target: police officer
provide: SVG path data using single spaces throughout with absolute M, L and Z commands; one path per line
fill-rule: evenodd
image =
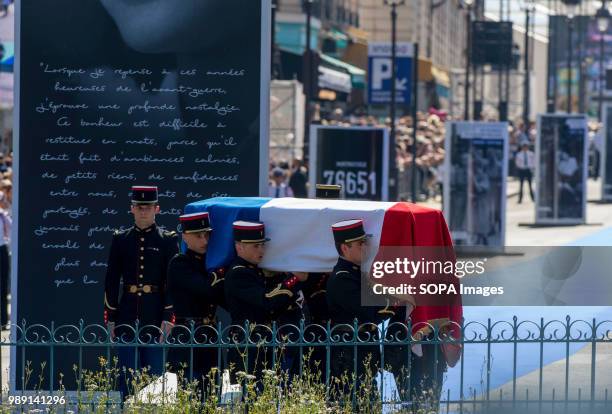
M 225 279 L 225 293 L 227 308 L 231 315 L 233 324 L 243 326 L 247 320 L 251 325 L 250 338 L 258 338 L 260 334 L 262 339 L 271 340 L 269 336 L 269 330 L 261 327 L 253 327 L 253 325 L 270 325 L 279 314 L 286 311 L 295 300 L 297 294 L 300 289 L 301 282 L 307 280 L 307 273 L 287 274 L 284 280 L 272 283 L 266 280 L 265 274 L 258 266 L 263 259 L 265 251 L 265 242 L 270 240 L 265 235 L 265 227 L 263 223 L 242 221 L 235 221 L 233 225 L 234 242 L 237 256 L 230 266 Z M 254 373 L 258 377 L 264 367 L 272 368 L 271 348 L 261 349 L 249 348 L 247 365 L 237 349 L 233 349 L 229 359 L 234 365 L 234 371 L 243 371 Z M 233 330 L 238 333 L 240 342 L 246 340 L 244 333 L 240 334 L 241 330 Z
M 388 306 L 361 306 L 361 265 L 365 257 L 366 237 L 362 220 L 357 219 L 339 222 L 332 225 L 332 231 L 339 258 L 327 283 L 327 299 L 329 311 L 333 325 L 344 324 L 353 325 L 355 318 L 360 326 L 359 333 L 366 331 L 374 336 L 377 332 L 376 325 L 386 319 L 394 316 L 396 312 L 395 308 Z M 332 360 L 331 372 L 334 377 L 339 378 L 346 372 L 350 379 L 353 374 L 353 365 L 354 361 L 353 346 L 332 347 Z M 371 354 L 371 364 L 368 368 L 373 370 L 378 357 L 378 346 L 360 346 L 357 356 L 357 379 L 364 373 L 364 362 L 368 354 Z M 352 330 L 345 329 L 353 336 Z
M 176 233 L 163 230 L 156 226 L 155 216 L 159 211 L 157 186 L 132 186 L 131 209 L 135 224 L 126 230 L 115 232 L 112 239 L 105 282 L 104 305 L 104 319 L 108 326 L 112 337 L 118 336 L 122 342 L 134 340 L 134 323 L 139 321 L 140 337 L 144 342 L 159 337 L 159 328 L 168 334 L 173 316 L 173 309 L 166 294 L 166 273 L 170 259 L 177 253 L 178 247 Z M 126 375 L 120 374 L 120 387 L 125 398 L 128 391 L 128 380 L 129 368 L 136 369 L 149 367 L 151 374 L 162 374 L 162 350 L 151 347 L 120 347 L 118 352 L 120 368 L 126 367 Z
M 172 258 L 168 267 L 168 294 L 174 307 L 175 323 L 169 343 L 178 344 L 190 342 L 192 330 L 195 336 L 195 341 L 201 343 L 209 343 L 210 338 L 214 338 L 213 332 L 216 322 L 215 317 L 217 306 L 224 306 L 224 273 L 222 268 L 208 273 L 206 267 L 206 254 L 210 235 L 212 231 L 207 211 L 179 216 L 179 230 L 187 247 L 185 253 L 179 253 Z M 190 348 L 178 347 L 170 347 L 168 359 L 173 371 L 178 372 L 184 369 L 184 376 L 190 380 L 196 378 L 202 387 L 203 396 L 207 393 L 209 376 L 212 368 L 218 365 L 218 350 L 211 348 L 193 348 L 193 365 L 190 365 L 191 353 Z

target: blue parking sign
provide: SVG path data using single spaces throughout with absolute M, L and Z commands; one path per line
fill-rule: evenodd
M 368 45 L 368 103 L 373 104 L 386 103 L 390 103 L 391 99 L 391 79 L 392 75 L 391 60 L 391 42 L 373 42 Z M 406 42 L 399 42 L 396 46 L 396 103 L 409 105 L 411 100 L 412 82 L 412 73 L 414 50 L 413 44 Z

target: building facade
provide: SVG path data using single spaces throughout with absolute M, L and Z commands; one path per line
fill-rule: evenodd
M 404 5 L 397 7 L 397 41 L 418 42 L 420 46 L 420 56 L 429 59 L 435 65 L 445 70 L 465 66 L 465 54 L 466 36 L 457 36 L 458 33 L 465 33 L 466 18 L 465 9 L 461 8 L 462 2 L 458 0 L 407 0 Z M 360 28 L 368 32 L 370 41 L 391 41 L 390 7 L 384 6 L 384 0 L 360 0 L 359 4 L 360 16 Z

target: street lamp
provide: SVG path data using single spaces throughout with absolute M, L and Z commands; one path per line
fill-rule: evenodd
M 390 185 L 389 198 L 396 201 L 398 194 L 398 174 L 396 156 L 396 124 L 395 120 L 396 110 L 396 81 L 397 77 L 396 68 L 396 37 L 397 7 L 405 4 L 405 0 L 384 0 L 384 4 L 391 7 L 391 89 L 390 112 L 391 128 L 390 151 L 390 164 L 391 168 L 389 181 Z M 414 58 L 414 65 L 419 64 Z M 416 123 L 415 119 L 412 123 Z
M 310 131 L 309 133 L 311 118 L 310 103 L 312 98 L 311 95 L 313 89 L 312 84 L 312 64 L 311 41 L 311 26 L 312 8 L 313 0 L 303 0 L 303 4 L 306 14 L 306 28 L 305 57 L 306 61 L 303 79 L 305 94 L 305 114 L 304 119 L 305 123 L 304 130 L 304 157 L 307 161 L 309 157 L 310 137 Z
M 279 78 L 280 74 L 280 69 L 279 71 L 280 63 L 280 57 L 278 49 L 276 46 L 276 29 L 275 31 L 276 23 L 276 15 L 278 4 L 278 0 L 272 0 L 271 9 L 271 77 L 273 80 Z
M 523 106 L 523 123 L 526 133 L 529 129 L 530 101 L 530 86 L 529 82 L 530 78 L 529 67 L 530 46 L 529 42 L 530 20 L 530 13 L 535 13 L 535 8 L 532 1 L 530 0 L 525 8 L 525 25 L 524 48 L 524 74 L 523 97 L 524 101 Z
M 474 0 L 463 0 L 463 4 L 466 9 L 466 62 L 465 71 L 464 94 L 464 119 L 469 121 L 469 90 L 470 78 L 471 56 L 471 16 Z
M 607 8 L 606 4 L 606 0 L 603 0 L 601 8 L 597 10 L 596 15 L 595 14 L 598 29 L 600 36 L 600 50 L 599 73 L 600 78 L 599 87 L 599 101 L 598 110 L 600 123 L 603 119 L 602 109 L 603 105 L 603 94 L 605 77 L 604 76 L 604 59 L 605 47 L 604 43 L 605 35 L 608 29 L 610 20 L 610 13 Z
M 581 0 L 563 0 L 563 2 L 566 6 L 567 10 L 568 28 L 568 42 L 567 46 L 568 50 L 567 69 L 567 87 L 568 91 L 567 108 L 567 113 L 572 113 L 572 46 L 573 48 L 572 41 L 574 24 L 573 20 L 576 8 L 580 4 Z

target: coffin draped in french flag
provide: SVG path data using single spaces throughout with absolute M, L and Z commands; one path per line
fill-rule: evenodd
M 363 266 L 364 270 L 368 270 L 380 247 L 391 246 L 413 246 L 452 247 L 452 241 L 441 211 L 409 203 L 289 198 L 219 197 L 191 203 L 185 207 L 185 214 L 208 211 L 213 230 L 207 252 L 207 268 L 212 269 L 227 266 L 234 257 L 232 223 L 237 220 L 258 221 L 265 223 L 267 237 L 271 238 L 267 244 L 264 259 L 260 267 L 274 271 L 331 272 L 338 258 L 331 229 L 333 223 L 353 219 L 363 219 L 365 232 L 371 236 L 368 245 L 368 254 Z M 462 312 L 460 299 L 445 306 L 417 306 L 411 316 L 416 328 L 416 323 L 448 318 L 453 322 L 461 323 Z

